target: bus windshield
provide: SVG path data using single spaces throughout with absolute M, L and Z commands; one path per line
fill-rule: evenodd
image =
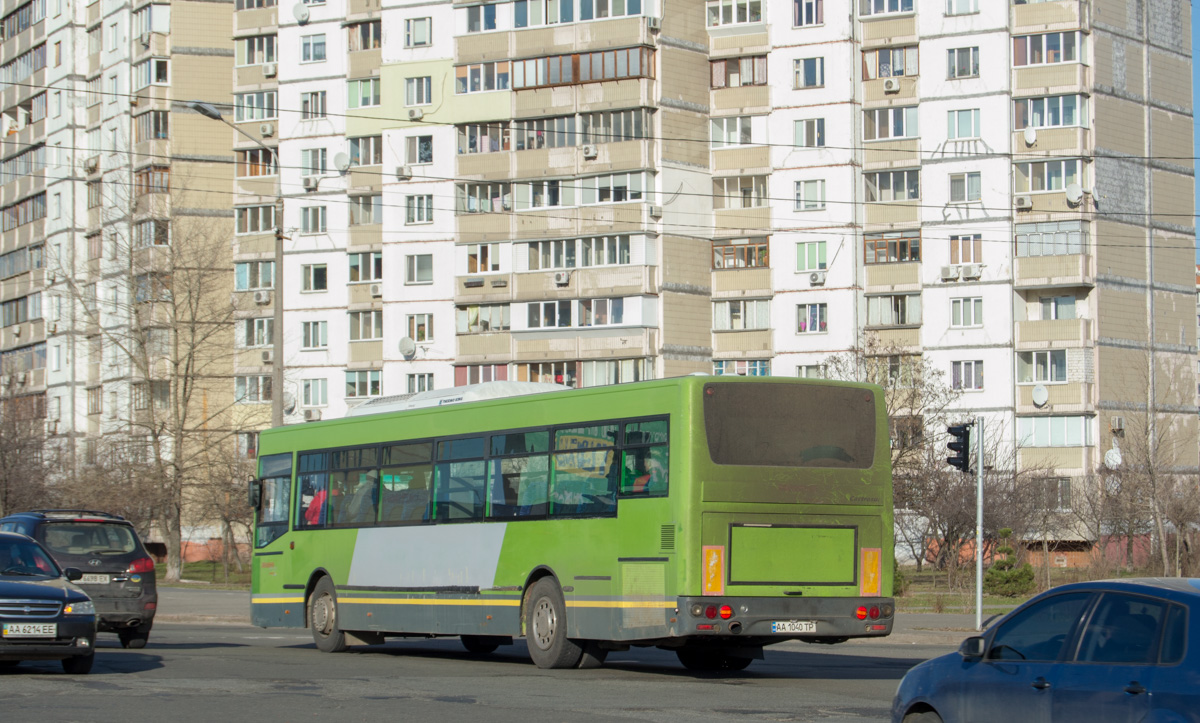
M 704 418 L 710 457 L 716 464 L 731 465 L 869 469 L 874 463 L 876 420 L 874 395 L 864 389 L 827 385 L 760 384 L 707 384 L 704 393 Z

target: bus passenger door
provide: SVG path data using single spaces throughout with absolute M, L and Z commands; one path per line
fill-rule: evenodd
M 265 627 L 303 627 L 305 623 L 303 589 L 297 591 L 289 589 L 291 566 L 291 546 L 295 533 L 289 531 L 289 519 L 292 508 L 291 454 L 265 456 L 260 461 L 261 473 L 261 491 L 254 534 L 254 549 L 252 567 L 251 619 L 253 624 Z

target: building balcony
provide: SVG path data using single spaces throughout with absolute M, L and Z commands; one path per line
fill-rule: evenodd
M 1085 473 L 1091 470 L 1095 447 L 1026 447 L 1018 450 L 1018 469 L 1023 470 L 1037 469 L 1047 472 L 1072 472 Z
M 746 26 L 726 26 L 720 29 L 710 29 L 710 57 L 717 58 L 768 54 L 772 48 L 767 32 L 746 32 L 747 29 L 761 27 L 756 25 Z M 730 33 L 722 35 L 722 31 Z
M 769 112 L 770 106 L 770 86 L 766 85 L 733 87 L 712 90 L 712 110 L 715 115 L 724 112 L 732 112 L 740 115 L 744 114 Z
M 1036 129 L 1036 140 L 1032 146 L 1025 144 L 1024 131 L 1016 131 L 1012 137 L 1012 147 L 1022 152 L 1044 155 L 1077 157 L 1089 154 L 1091 149 L 1091 132 L 1089 128 L 1075 127 L 1064 127 L 1060 128 L 1044 128 Z
M 1013 97 L 1028 97 L 1081 93 L 1089 91 L 1091 80 L 1091 70 L 1088 66 L 1076 62 L 1014 68 L 1012 72 Z
M 1022 384 L 1017 386 L 1017 414 L 1052 413 L 1059 414 L 1088 412 L 1094 411 L 1093 384 L 1084 382 L 1072 382 L 1063 384 L 1050 384 L 1040 385 Z M 1045 404 L 1039 406 L 1034 403 L 1033 390 L 1038 386 L 1042 386 L 1047 390 L 1048 398 Z
M 1015 343 L 1017 350 L 1035 350 L 1055 348 L 1084 347 L 1092 340 L 1091 319 L 1064 319 L 1060 320 L 1017 321 Z
M 712 172 L 724 175 L 761 175 L 771 172 L 770 146 L 734 146 L 723 148 L 716 148 L 712 150 Z
M 512 118 L 530 118 L 602 111 L 643 106 L 648 107 L 656 106 L 656 97 L 653 91 L 655 80 L 648 78 L 631 78 L 626 79 L 548 87 L 516 90 L 512 92 Z
M 761 268 L 731 269 L 715 270 L 712 275 L 712 298 L 717 299 L 758 298 L 770 297 L 774 295 L 771 279 L 771 268 Z
M 653 45 L 653 38 L 648 29 L 644 18 L 639 15 L 599 22 L 585 22 L 514 30 L 511 34 L 512 57 L 523 58 L 600 50 L 638 45 Z M 461 52 L 462 46 L 478 36 L 460 36 L 457 50 Z
M 864 48 L 879 47 L 911 44 L 915 45 L 918 40 L 918 30 L 915 14 L 901 17 L 895 17 L 885 16 L 878 19 L 862 19 L 861 24 L 862 44 Z
M 278 7 L 273 7 L 241 10 L 234 13 L 234 35 L 256 35 L 275 31 L 278 25 Z
M 356 282 L 347 285 L 348 297 L 348 308 L 359 310 L 373 308 L 382 308 L 382 296 L 383 282 L 379 281 L 372 282 Z
M 763 330 L 723 331 L 713 333 L 713 358 L 719 360 L 762 359 L 773 355 L 773 332 L 768 329 Z
M 262 64 L 234 67 L 234 88 L 242 90 L 274 89 L 278 84 L 277 79 L 278 63 L 264 63 Z M 270 77 L 263 71 L 267 65 L 275 67 L 276 73 L 274 77 Z
M 504 302 L 512 301 L 513 295 L 513 274 L 480 274 L 461 276 L 456 278 L 455 302 L 461 304 L 478 304 Z
M 903 139 L 887 141 L 871 141 L 864 144 L 864 157 L 863 164 L 864 170 L 884 170 L 892 168 L 908 168 L 920 164 L 919 140 L 915 139 Z
M 864 107 L 883 107 L 895 105 L 911 105 L 918 99 L 918 77 L 901 76 L 887 79 L 880 78 L 863 81 L 863 101 Z M 889 92 L 885 87 L 887 80 L 898 81 L 899 90 Z
M 349 368 L 378 368 L 383 360 L 383 343 L 380 339 L 370 341 L 354 341 L 348 343 L 347 359 Z
M 356 51 L 348 53 L 348 68 L 347 77 L 357 79 L 375 77 L 379 77 L 382 63 L 380 48 Z
M 1089 30 L 1090 21 L 1088 4 L 1078 0 L 1058 0 L 1050 2 L 1016 5 L 1011 6 L 1012 24 L 1011 34 L 1018 35 L 1077 29 Z
M 905 327 L 875 328 L 868 332 L 878 343 L 878 348 L 897 353 L 918 352 L 921 346 L 920 341 L 920 326 L 916 327 Z
M 576 360 L 598 360 L 651 356 L 657 353 L 658 329 L 645 327 L 629 328 L 576 328 L 572 327 L 554 331 L 541 330 L 513 335 L 513 346 L 512 361 L 517 362 Z
M 464 334 L 456 336 L 456 346 L 455 363 L 460 364 L 487 364 L 504 363 L 512 360 L 513 350 L 512 334 L 506 332 Z
M 382 234 L 383 224 L 353 224 L 348 227 L 348 246 L 357 249 L 369 247 L 373 250 L 382 250 Z
M 514 301 L 532 301 L 562 298 L 566 299 L 655 295 L 659 292 L 656 267 L 641 265 L 623 265 L 565 270 L 529 272 L 511 275 L 513 284 L 510 298 Z M 566 284 L 560 283 L 555 279 L 561 274 L 566 274 Z M 469 280 L 476 277 L 460 277 L 460 288 L 464 279 Z M 477 295 L 469 299 L 479 299 Z
M 382 0 L 347 0 L 346 11 L 346 20 L 377 18 L 382 9 Z
M 874 292 L 920 290 L 920 262 L 904 262 L 900 263 L 870 264 L 866 265 L 866 286 L 869 291 Z
M 1093 267 L 1093 256 L 1086 254 L 1072 254 L 1068 255 L 1019 257 L 1014 260 L 1014 288 L 1019 289 L 1094 286 L 1095 274 Z
M 899 227 L 911 227 L 919 223 L 921 207 L 921 200 L 895 201 L 883 203 L 866 203 L 865 208 L 865 223 L 877 230 L 889 230 Z
M 771 208 L 767 206 L 753 208 L 743 208 L 721 209 L 714 210 L 714 234 L 721 237 L 732 236 L 745 236 L 763 233 L 763 229 L 771 229 Z

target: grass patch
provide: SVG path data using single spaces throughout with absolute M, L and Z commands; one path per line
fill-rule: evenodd
M 190 587 L 202 584 L 204 588 L 217 589 L 249 589 L 251 580 L 250 569 L 248 565 L 243 565 L 243 570 L 240 574 L 234 565 L 230 565 L 227 578 L 220 562 L 206 561 L 184 563 L 182 575 L 183 581 L 176 583 L 161 583 L 169 586 Z M 160 571 L 166 568 L 162 565 Z

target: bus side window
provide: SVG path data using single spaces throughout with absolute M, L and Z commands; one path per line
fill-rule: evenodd
M 382 522 L 425 522 L 429 520 L 430 489 L 432 478 L 432 464 L 426 464 L 384 468 L 382 476 L 383 481 L 380 505 Z
M 482 460 L 438 463 L 435 489 L 436 505 L 436 518 L 438 522 L 452 522 L 478 520 L 483 519 L 486 488 L 486 463 Z
M 617 452 L 611 449 L 594 449 L 556 454 L 552 484 L 551 499 L 553 503 L 551 512 L 555 516 L 585 516 L 612 515 L 616 513 L 616 493 L 620 469 L 616 462 Z
M 662 496 L 668 492 L 668 446 L 663 446 L 629 449 L 624 452 L 623 474 L 620 493 L 624 496 Z
M 539 518 L 546 516 L 549 470 L 549 459 L 547 455 L 499 459 L 490 461 L 490 497 L 489 517 L 505 519 L 535 517 Z
M 328 473 L 299 474 L 299 485 L 297 528 L 304 528 L 319 527 L 324 525 L 327 519 L 326 510 L 326 504 L 328 481 Z

